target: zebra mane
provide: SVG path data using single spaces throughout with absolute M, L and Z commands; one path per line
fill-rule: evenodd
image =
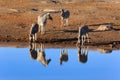
M 41 17 L 46 15 L 50 15 L 50 13 L 48 11 L 47 13 L 43 13 L 41 16 Z

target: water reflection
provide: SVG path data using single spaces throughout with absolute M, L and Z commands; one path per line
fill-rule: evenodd
M 44 66 L 48 66 L 49 62 L 50 64 L 51 59 L 46 59 L 46 55 L 44 49 L 44 45 L 42 43 L 38 45 L 38 51 L 37 48 L 36 43 L 32 42 L 34 43 L 30 43 L 30 55 L 32 59 L 37 59 L 37 61 L 41 62 Z
M 36 43 L 30 43 L 30 50 L 29 48 L 30 53 L 30 57 L 33 59 L 37 59 L 37 54 Z
M 110 49 L 99 48 L 98 51 L 101 53 L 106 53 L 104 54 L 112 53 L 112 50 Z
M 40 43 L 36 44 L 35 42 L 34 42 L 30 43 L 29 47 L 30 45 L 29 50 L 31 59 L 36 60 L 39 62 L 41 62 L 44 66 L 48 66 L 51 61 L 51 58 L 46 59 L 47 54 L 45 52 L 45 48 L 44 50 L 45 47 L 43 43 L 38 44 Z M 77 56 L 76 59 L 78 56 L 78 62 L 83 63 L 87 63 L 88 59 L 89 46 L 81 45 L 76 44 L 77 54 L 76 52 Z M 70 52 L 68 50 L 70 49 L 64 48 L 59 48 L 60 53 L 59 58 L 59 64 L 62 65 L 64 61 L 65 62 L 68 62 L 69 56 L 70 56 L 68 52 Z M 112 53 L 112 49 L 100 48 L 96 49 L 101 53 L 108 54 L 108 53 Z
M 88 46 L 81 45 L 83 46 L 79 46 L 77 47 L 78 51 L 78 58 L 79 62 L 84 63 L 86 63 L 88 59 Z
M 65 49 L 61 49 L 60 58 L 60 63 L 62 66 L 63 61 L 66 62 L 68 61 L 68 49 L 64 48 Z
M 51 58 L 47 59 L 46 58 L 46 54 L 44 48 L 44 44 L 42 43 L 36 45 L 35 41 L 34 43 L 33 41 L 32 44 L 31 42 L 29 46 L 31 47 L 29 47 L 30 55 L 31 59 L 35 60 L 38 59 L 36 60 L 40 62 L 45 66 L 49 66 L 47 65 L 51 62 Z M 81 45 L 83 46 L 78 46 L 76 47 L 78 54 L 78 61 L 82 63 L 86 63 L 88 60 L 88 51 L 89 47 L 87 46 Z M 62 65 L 64 61 L 65 62 L 68 62 L 69 57 L 68 50 L 67 48 L 60 48 L 60 49 L 59 64 Z

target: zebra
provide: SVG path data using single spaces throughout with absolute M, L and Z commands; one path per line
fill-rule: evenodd
M 88 33 L 89 31 L 88 26 L 84 25 L 80 27 L 79 27 L 78 40 L 77 44 L 78 42 L 81 46 L 81 43 L 83 46 L 83 44 L 86 40 L 86 38 L 88 43 L 89 41 L 89 37 Z
M 60 56 L 60 65 L 61 63 L 61 66 L 63 61 L 67 62 L 68 60 L 68 53 L 67 49 L 61 49 Z
M 38 52 L 37 56 L 37 60 L 43 64 L 44 66 L 48 66 L 49 62 L 50 64 L 51 59 L 47 59 L 45 58 L 46 56 L 45 52 L 43 48 L 43 44 L 41 44 L 41 47 Z
M 67 10 L 62 9 L 61 12 L 61 26 L 68 26 L 68 19 L 70 16 L 70 12 L 71 11 Z
M 47 22 L 47 18 L 48 19 L 52 20 L 53 19 L 51 15 L 49 14 L 51 13 L 46 13 L 42 15 L 39 15 L 38 17 L 38 21 L 39 29 L 39 33 L 41 30 L 41 34 L 45 34 L 45 27 Z
M 31 27 L 29 36 L 30 42 L 33 42 L 37 40 L 37 35 L 39 27 L 37 23 L 33 23 Z

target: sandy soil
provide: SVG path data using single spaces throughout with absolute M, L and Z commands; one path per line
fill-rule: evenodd
M 115 45 L 120 45 L 120 1 L 118 0 L 93 0 L 85 0 L 87 1 L 81 0 L 82 1 L 77 0 L 72 2 L 74 2 L 75 3 L 70 2 L 64 3 L 62 3 L 62 8 L 70 10 L 71 16 L 70 14 L 69 25 L 64 27 L 60 27 L 61 23 L 60 22 L 60 13 L 51 13 L 52 17 L 53 17 L 53 21 L 48 21 L 46 28 L 46 34 L 44 35 L 40 35 L 42 34 L 38 33 L 38 41 L 36 42 L 54 43 L 55 44 L 59 43 L 68 44 L 76 44 L 77 40 L 78 32 L 78 28 L 82 25 L 84 24 L 89 26 L 90 31 L 89 33 L 90 39 L 90 43 L 86 43 L 86 44 L 91 45 L 101 45 L 110 44 L 108 45 L 112 47 Z M 29 34 L 30 28 L 32 23 L 37 22 L 37 16 L 42 14 L 45 13 L 45 10 L 59 10 L 61 9 L 60 4 L 55 4 L 47 0 L 0 0 L 0 41 L 7 42 L 28 42 L 29 40 Z M 94 31 L 102 24 L 112 24 L 114 29 L 115 30 L 105 31 Z

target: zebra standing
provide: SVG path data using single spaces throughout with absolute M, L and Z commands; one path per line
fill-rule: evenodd
M 38 16 L 38 20 L 39 28 L 39 33 L 41 30 L 41 34 L 45 34 L 45 27 L 47 22 L 47 18 L 48 19 L 52 20 L 52 15 L 51 17 L 50 13 L 45 13 L 45 14 Z
M 30 30 L 30 35 L 29 36 L 30 42 L 33 42 L 37 40 L 37 36 L 38 30 L 39 27 L 37 23 L 33 23 Z
M 61 12 L 61 26 L 68 26 L 68 19 L 70 16 L 70 12 L 71 11 L 67 10 L 62 9 Z
M 86 40 L 86 38 L 88 43 L 89 41 L 89 37 L 88 33 L 89 31 L 88 26 L 84 25 L 81 27 L 79 27 L 78 40 L 78 44 L 79 42 L 81 46 L 81 43 L 83 46 L 83 44 Z

